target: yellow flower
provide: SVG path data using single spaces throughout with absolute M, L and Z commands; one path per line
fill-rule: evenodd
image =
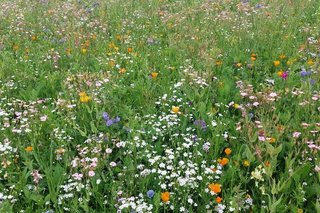
M 237 68 L 241 68 L 242 64 L 242 62 L 241 64 L 240 62 L 236 64 Z
M 94 40 L 98 39 L 96 38 L 98 37 L 94 34 L 90 37 Z
M 32 42 L 33 41 L 37 40 L 37 36 L 36 35 L 32 35 L 31 38 Z
M 157 72 L 152 72 L 150 76 L 154 79 L 157 78 L 158 74 Z
M 243 166 L 248 167 L 250 166 L 250 162 L 248 160 L 244 160 L 243 162 Z
M 282 60 L 286 58 L 287 57 L 283 54 L 282 54 L 278 57 Z
M 88 103 L 91 99 L 91 97 L 87 95 L 85 96 L 81 96 L 80 98 L 80 102 L 83 103 Z
M 12 47 L 14 51 L 18 51 L 19 49 L 19 45 L 15 44 L 12 46 Z
M 25 149 L 25 151 L 29 152 L 33 151 L 33 147 L 31 146 L 27 146 Z
M 86 48 L 82 48 L 81 51 L 82 54 L 86 54 L 87 53 L 87 49 Z
M 170 199 L 170 192 L 162 192 L 161 194 L 161 198 L 162 202 L 167 203 Z
M 172 106 L 172 110 L 170 110 L 174 113 L 180 113 L 180 108 L 177 106 Z
M 86 92 L 81 92 L 80 91 L 79 96 L 82 97 L 86 96 Z
M 217 62 L 216 60 L 216 65 L 218 66 L 222 65 L 222 61 L 218 60 Z
M 291 60 L 289 60 L 285 63 L 289 66 L 293 64 L 293 61 Z
M 115 61 L 114 60 L 110 60 L 108 63 L 110 67 L 114 67 L 115 65 Z
M 307 62 L 308 65 L 311 66 L 314 64 L 313 60 L 311 59 L 310 58 Z
M 269 138 L 267 141 L 270 143 L 275 143 L 276 141 L 277 140 L 273 137 Z
M 80 102 L 82 103 L 86 103 L 90 101 L 91 99 L 90 95 L 89 97 L 85 92 L 80 92 L 79 94 L 80 98 Z
M 298 208 L 297 213 L 303 213 L 303 210 L 300 208 Z
M 279 66 L 280 65 L 280 61 L 276 60 L 278 61 L 274 61 L 273 63 L 275 67 Z
M 117 35 L 116 38 L 119 42 L 120 41 L 122 37 L 120 36 L 122 35 Z
M 234 104 L 234 108 L 237 109 L 241 106 L 238 104 Z
M 224 151 L 226 155 L 230 155 L 232 151 L 230 148 L 226 148 Z
M 213 192 L 216 193 L 216 194 L 221 192 L 221 185 L 216 183 L 211 183 L 213 184 L 209 184 L 208 187 L 212 193 Z

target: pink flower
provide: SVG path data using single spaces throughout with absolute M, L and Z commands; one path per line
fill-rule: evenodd
M 83 174 L 79 173 L 81 174 L 78 173 L 76 173 L 71 176 L 76 180 L 81 180 L 83 176 Z
M 90 170 L 88 174 L 91 178 L 92 177 L 95 176 L 95 172 L 91 170 Z
M 37 170 L 33 170 L 31 174 L 33 178 L 33 182 L 36 184 L 38 184 L 40 179 L 42 179 L 42 175 L 38 173 L 40 172 Z
M 298 138 L 301 134 L 301 132 L 294 132 L 293 135 L 294 138 Z

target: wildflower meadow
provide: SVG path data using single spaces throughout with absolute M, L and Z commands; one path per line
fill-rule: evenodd
M 156 213 L 160 212 L 205 213 L 241 212 L 256 213 L 316 213 L 320 211 L 320 0 L 313 0 L 0 0 L 0 212 L 7 213 L 82 213 Z

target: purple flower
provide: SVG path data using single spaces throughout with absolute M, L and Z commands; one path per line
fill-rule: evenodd
M 108 113 L 106 112 L 104 112 L 102 116 L 104 120 L 105 121 L 107 126 L 110 126 L 114 124 L 119 122 L 120 121 L 120 117 L 118 117 L 118 116 L 113 119 L 109 117 Z
M 110 120 L 106 121 L 106 125 L 109 126 L 111 126 L 113 123 L 114 125 L 114 123 L 113 119 L 108 119 Z
M 152 198 L 154 196 L 155 192 L 152 190 L 148 190 L 147 192 L 147 196 L 148 198 Z
M 107 112 L 103 112 L 102 118 L 103 116 L 103 118 L 106 122 L 110 119 L 108 113 Z
M 282 73 L 281 78 L 283 78 L 285 80 L 288 78 L 289 74 L 289 73 L 290 72 L 286 71 Z
M 300 73 L 302 77 L 305 77 L 311 75 L 311 72 L 309 71 L 310 72 L 306 71 L 303 67 Z
M 201 126 L 201 128 L 205 130 L 207 127 L 207 126 L 204 120 L 200 119 L 202 120 L 199 119 L 197 120 L 195 120 L 194 123 L 196 126 Z

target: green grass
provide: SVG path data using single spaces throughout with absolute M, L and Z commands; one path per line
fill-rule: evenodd
M 0 3 L 0 212 L 237 212 L 320 212 L 319 183 L 320 176 L 319 141 L 320 120 L 319 87 L 320 1 L 289 0 L 249 1 L 223 0 L 207 1 L 135 0 L 121 1 L 83 0 L 57 1 L 5 0 Z M 231 155 L 224 152 L 228 148 L 232 150 Z

